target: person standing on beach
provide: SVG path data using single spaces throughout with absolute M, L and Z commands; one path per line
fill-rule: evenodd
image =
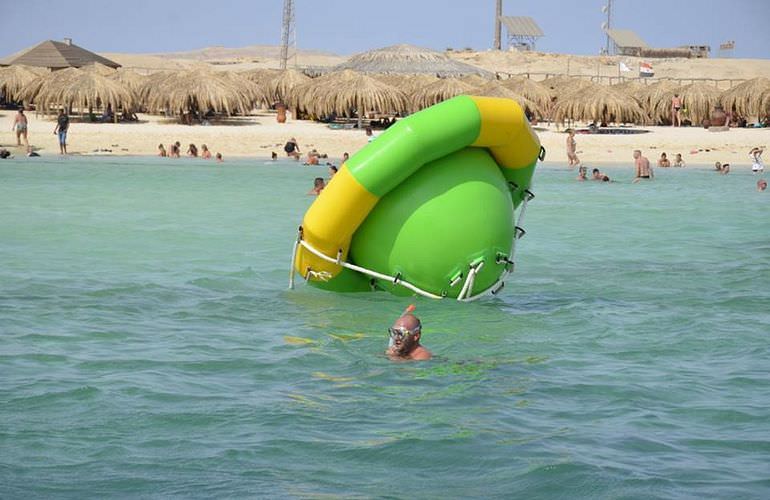
M 569 166 L 575 166 L 580 164 L 580 161 L 576 153 L 576 142 L 574 138 L 575 134 L 574 129 L 570 128 L 566 130 L 568 135 L 566 139 L 566 150 L 568 161 Z
M 60 154 L 65 155 L 67 154 L 67 147 L 66 142 L 67 138 L 67 134 L 69 126 L 69 118 L 64 108 L 62 108 L 57 119 L 57 124 L 54 131 L 54 135 L 58 135 L 58 139 L 60 147 Z
M 636 183 L 643 179 L 653 179 L 654 175 L 648 159 L 641 154 L 641 150 L 634 150 L 633 155 L 635 162 L 635 166 L 636 174 L 634 179 L 632 182 Z
M 680 111 L 682 107 L 682 101 L 677 92 L 672 99 L 672 126 L 681 126 L 681 122 Z
M 26 115 L 24 115 L 24 110 L 20 108 L 15 118 L 12 126 L 12 130 L 15 131 L 17 140 L 17 146 L 21 146 L 21 138 L 23 135 L 25 146 L 29 146 L 28 138 L 27 134 L 28 122 Z

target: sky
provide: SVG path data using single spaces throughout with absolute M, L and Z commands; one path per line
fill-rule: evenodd
M 214 46 L 280 45 L 283 0 L 28 0 L 22 1 L 0 0 L 4 28 L 0 32 L 0 58 L 49 39 L 60 40 L 68 36 L 78 45 L 97 52 L 151 53 L 185 51 Z M 484 50 L 492 47 L 495 0 L 295 0 L 297 46 L 301 49 L 316 49 L 344 56 L 399 43 L 408 43 L 438 50 L 449 48 Z M 652 47 L 674 47 L 682 45 L 711 45 L 714 58 L 720 43 L 735 39 L 734 57 L 770 59 L 770 0 L 613 0 L 613 28 L 634 30 Z M 600 27 L 606 16 L 600 10 L 607 0 L 503 0 L 503 15 L 532 16 L 546 34 L 537 44 L 538 51 L 587 55 L 597 54 L 606 42 Z

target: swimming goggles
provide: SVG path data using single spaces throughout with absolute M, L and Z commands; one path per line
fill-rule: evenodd
M 415 328 L 411 330 L 404 328 L 388 328 L 388 332 L 391 338 L 396 339 L 401 339 L 407 336 L 412 335 L 421 331 L 421 324 L 418 324 Z

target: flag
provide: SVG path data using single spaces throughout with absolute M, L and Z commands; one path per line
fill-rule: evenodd
M 654 76 L 654 73 L 653 68 L 651 63 L 645 62 L 640 62 L 639 65 L 639 76 L 642 77 L 650 77 Z
M 619 64 L 619 70 L 625 72 L 629 72 L 632 70 L 622 61 L 620 61 Z

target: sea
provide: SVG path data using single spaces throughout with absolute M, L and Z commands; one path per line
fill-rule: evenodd
M 281 160 L 227 159 L 225 163 L 188 159 L 51 156 L 0 160 L 0 498 L 585 498 L 589 499 L 770 498 L 770 192 L 759 193 L 749 165 L 735 165 L 730 175 L 719 175 L 706 166 L 659 170 L 654 181 L 632 184 L 632 165 L 606 169 L 613 183 L 580 182 L 567 166 L 548 166 L 537 170 L 514 271 L 499 296 L 472 303 L 391 296 L 385 293 L 339 294 L 317 290 L 301 282 L 289 290 L 290 253 L 314 177 L 327 175 L 326 169 Z M 423 322 L 423 344 L 435 354 L 429 362 L 393 362 L 384 356 L 388 327 L 410 302 Z

